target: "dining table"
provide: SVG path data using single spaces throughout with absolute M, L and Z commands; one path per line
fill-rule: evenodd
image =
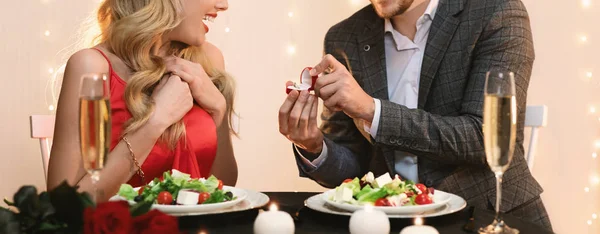
M 269 197 L 269 203 L 264 206 L 242 211 L 207 215 L 184 216 L 178 217 L 180 230 L 184 233 L 213 234 L 218 233 L 253 233 L 254 221 L 261 210 L 267 210 L 268 205 L 273 203 L 278 205 L 279 209 L 288 213 L 293 217 L 296 234 L 311 233 L 350 233 L 349 228 L 350 216 L 326 213 L 310 209 L 304 203 L 309 197 L 319 194 L 315 192 L 262 192 Z M 460 234 L 477 233 L 478 229 L 491 223 L 495 215 L 495 211 L 476 208 L 467 204 L 465 208 L 453 213 L 440 216 L 423 218 L 423 224 L 434 227 L 441 234 Z M 521 234 L 539 234 L 554 233 L 536 224 L 520 219 L 509 214 L 503 214 L 503 220 L 511 227 L 518 229 Z M 402 229 L 413 224 L 415 219 L 407 218 L 390 218 L 390 233 L 400 233 Z

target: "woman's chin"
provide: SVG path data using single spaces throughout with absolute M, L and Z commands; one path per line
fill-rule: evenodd
M 198 40 L 193 42 L 194 43 L 189 43 L 188 45 L 195 47 L 200 47 L 207 41 L 203 38 L 202 40 Z

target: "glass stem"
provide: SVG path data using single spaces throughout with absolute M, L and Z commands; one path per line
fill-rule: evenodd
M 100 178 L 100 172 L 96 170 L 92 172 L 91 177 L 92 185 L 94 190 L 93 192 L 93 196 L 92 198 L 93 200 L 97 205 L 99 196 L 97 185 Z
M 500 210 L 502 193 L 502 179 L 503 173 L 495 173 L 496 177 L 496 185 L 497 189 L 496 200 L 496 204 L 495 209 L 496 213 L 495 220 L 498 222 L 502 221 L 501 220 Z

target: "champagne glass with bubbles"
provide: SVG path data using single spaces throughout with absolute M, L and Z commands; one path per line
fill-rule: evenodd
M 479 233 L 512 234 L 520 233 L 517 229 L 511 228 L 502 220 L 500 212 L 502 193 L 501 187 L 503 174 L 509 166 L 513 157 L 516 137 L 516 105 L 514 75 L 511 71 L 500 69 L 495 69 L 490 71 L 486 75 L 484 98 L 483 127 L 484 142 L 487 162 L 490 168 L 495 174 L 497 182 L 496 206 L 495 207 L 496 214 L 493 222 L 489 225 L 479 230 Z
M 88 174 L 90 174 L 94 190 L 93 198 L 95 202 L 102 199 L 101 192 L 98 191 L 97 184 L 100 179 L 100 172 L 104 167 L 106 158 L 109 152 L 109 148 L 111 133 L 110 101 L 109 98 L 110 92 L 108 80 L 106 74 L 87 74 L 82 77 L 79 98 L 80 105 L 79 114 L 80 146 L 83 165 Z

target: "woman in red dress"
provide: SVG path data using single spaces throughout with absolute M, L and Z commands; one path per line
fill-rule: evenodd
M 57 108 L 55 131 L 50 160 L 47 186 L 49 190 L 66 181 L 91 194 L 94 189 L 90 179 L 83 167 L 79 146 L 78 112 L 79 104 L 79 86 L 83 75 L 89 73 L 104 73 L 110 76 L 110 101 L 112 126 L 110 151 L 96 187 L 105 194 L 99 201 L 106 200 L 116 193 L 122 183 L 128 183 L 135 187 L 161 176 L 163 172 L 175 169 L 197 178 L 215 175 L 227 185 L 235 185 L 237 178 L 237 167 L 231 143 L 231 118 L 234 89 L 233 79 L 224 71 L 223 55 L 216 47 L 204 40 L 209 29 L 205 22 L 215 20 L 218 12 L 226 10 L 228 6 L 227 0 L 150 0 L 142 1 L 120 0 L 105 0 L 100 7 L 97 16 L 101 31 L 98 44 L 92 48 L 79 51 L 71 56 L 67 64 Z

